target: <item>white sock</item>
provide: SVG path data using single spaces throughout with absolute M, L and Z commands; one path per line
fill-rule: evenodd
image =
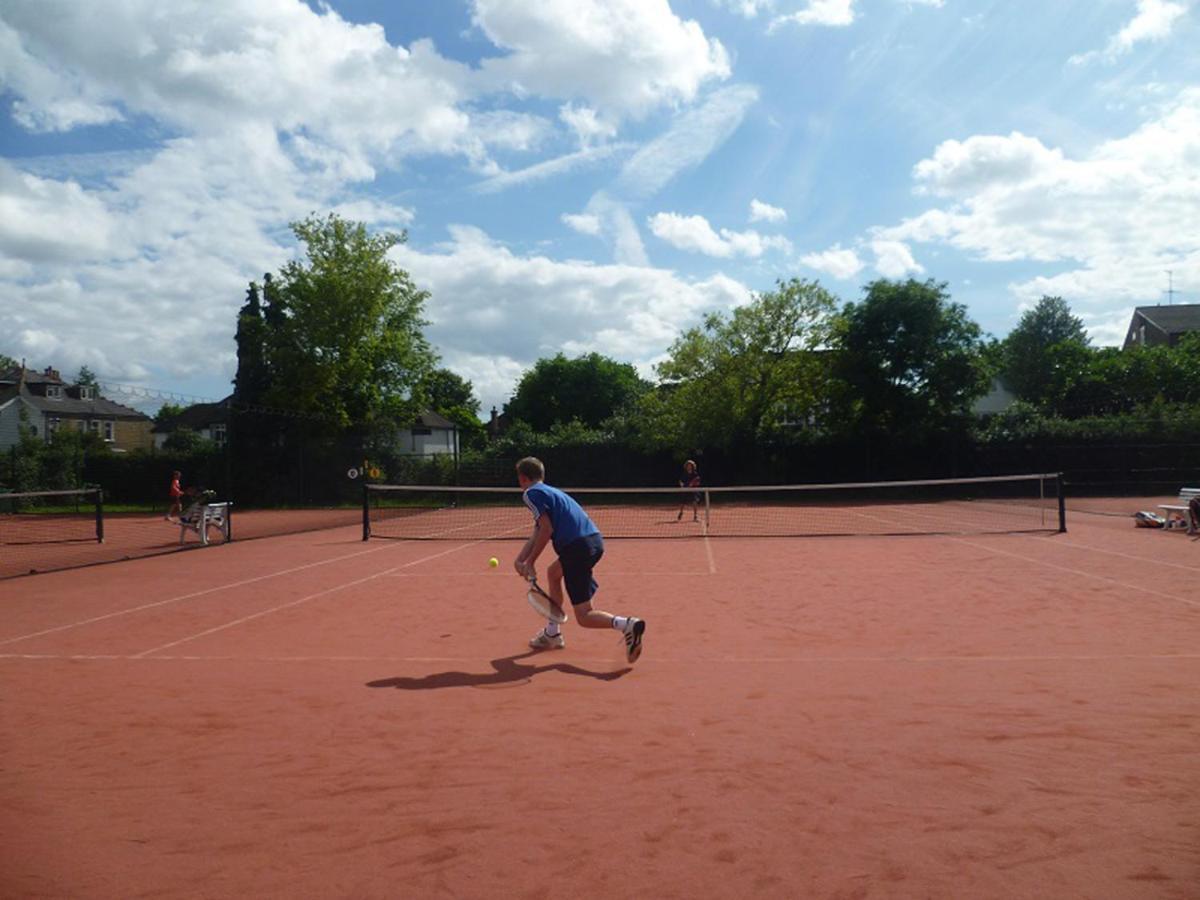
M 617 630 L 624 630 L 628 620 L 628 617 L 614 616 L 612 620 L 612 627 Z
M 545 632 L 548 636 L 553 637 L 558 635 L 560 630 L 559 627 L 559 623 L 548 619 L 548 623 L 545 628 Z

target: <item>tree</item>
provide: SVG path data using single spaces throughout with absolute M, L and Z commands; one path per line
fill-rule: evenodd
M 425 380 L 423 393 L 426 397 L 429 408 L 448 419 L 458 427 L 460 444 L 465 447 L 479 447 L 486 443 L 486 430 L 477 415 L 480 403 L 474 394 L 473 384 L 445 367 L 432 370 Z
M 20 362 L 4 354 L 0 353 L 0 375 L 14 373 L 21 368 Z
M 596 428 L 650 388 L 631 364 L 618 362 L 594 352 L 571 360 L 560 353 L 553 357 L 538 360 L 532 368 L 524 373 L 511 400 L 505 406 L 505 412 L 511 419 L 524 421 L 539 432 L 549 431 L 553 425 L 577 420 L 585 426 Z
M 446 416 L 446 410 L 461 408 L 469 412 L 473 415 L 477 415 L 480 403 L 474 395 L 473 385 L 467 380 L 448 369 L 439 368 L 432 371 L 425 380 L 425 392 L 429 407 Z
M 158 411 L 152 418 L 157 426 L 161 426 L 183 413 L 186 407 L 183 405 L 164 402 L 160 407 Z
M 751 303 L 733 311 L 728 317 L 718 312 L 706 316 L 702 326 L 688 330 L 669 348 L 668 359 L 656 367 L 662 383 L 657 391 L 643 398 L 634 417 L 635 441 L 644 446 L 746 448 L 761 438 L 778 435 L 788 422 L 810 417 L 822 402 L 827 364 L 821 352 L 829 340 L 835 298 L 816 282 L 794 279 L 777 282 L 776 289 L 756 296 Z
M 286 263 L 269 297 L 266 363 L 272 379 L 266 400 L 273 407 L 291 410 L 338 427 L 353 426 L 364 431 L 390 430 L 399 422 L 411 421 L 425 404 L 420 390 L 436 359 L 423 334 L 423 308 L 428 295 L 415 287 L 408 274 L 388 259 L 388 250 L 406 240 L 406 234 L 370 234 L 362 223 L 351 223 L 332 213 L 323 218 L 312 216 L 291 226 L 295 235 L 305 246 L 306 258 Z
M 1081 320 L 1071 314 L 1069 306 L 1060 296 L 1043 296 L 1032 310 L 1027 310 L 1002 344 L 1003 378 L 1020 399 L 1045 406 L 1057 395 L 1061 397 L 1071 382 L 1082 374 L 1082 370 L 1074 367 L 1088 356 L 1078 350 L 1089 347 L 1089 340 Z M 1071 345 L 1067 350 L 1055 350 L 1061 345 Z
M 981 354 L 981 330 L 967 315 L 964 306 L 950 302 L 945 283 L 909 281 L 879 280 L 867 285 L 864 301 L 847 305 L 840 316 L 836 331 L 836 403 L 841 427 L 851 433 L 883 432 L 917 438 L 966 423 L 972 402 L 986 391 L 988 375 Z
M 79 369 L 74 381 L 76 385 L 98 387 L 98 380 L 95 374 L 85 365 Z

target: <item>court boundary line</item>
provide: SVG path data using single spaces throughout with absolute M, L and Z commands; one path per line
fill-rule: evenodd
M 238 581 L 215 586 L 198 591 L 116 611 L 16 637 L 0 640 L 0 647 L 30 639 L 60 632 L 106 620 L 120 617 L 225 590 L 233 589 L 265 580 L 377 552 L 399 546 L 392 544 L 385 544 L 374 548 L 274 572 Z
M 1200 572 L 1200 566 L 1190 565 L 1155 559 L 1150 557 L 1138 556 L 1104 548 L 1054 538 L 1031 535 L 1022 535 L 1028 538 L 1041 541 L 1053 541 L 1056 545 L 1072 547 L 1112 556 L 1116 556 L 1140 562 L 1149 563 L 1156 566 L 1163 566 L 1182 569 L 1191 572 Z
M 764 665 L 836 663 L 840 664 L 988 662 L 1109 662 L 1119 660 L 1155 662 L 1160 661 L 1200 661 L 1200 653 L 1174 654 L 1083 654 L 1007 655 L 991 654 L 975 655 L 809 656 L 785 657 L 656 657 L 644 659 L 644 663 L 681 665 L 696 664 Z M 301 663 L 322 662 L 370 662 L 470 664 L 490 662 L 484 657 L 404 656 L 357 656 L 337 655 L 259 656 L 155 654 L 145 651 L 138 654 L 30 654 L 0 653 L 0 661 L 195 662 Z M 615 662 L 611 657 L 583 657 L 554 655 L 555 659 L 567 659 L 573 663 L 606 664 Z
M 132 657 L 139 658 L 203 637 L 228 629 L 282 610 L 291 608 L 326 595 L 379 578 L 397 570 L 432 560 L 483 542 L 476 541 L 454 547 L 433 555 L 409 561 L 398 566 L 338 585 L 283 604 L 242 617 L 226 623 L 147 650 Z
M 1020 554 L 1002 550 L 961 538 L 953 538 L 956 542 L 988 551 L 999 555 L 1008 556 L 1071 574 L 1082 576 L 1127 589 L 1139 591 L 1160 598 L 1200 608 L 1200 602 L 1153 590 L 1140 585 L 1125 583 L 1109 577 L 1082 570 L 1059 565 Z

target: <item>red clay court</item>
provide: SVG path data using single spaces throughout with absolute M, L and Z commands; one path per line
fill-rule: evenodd
M 245 542 L 215 547 L 0 582 L 0 806 L 3 810 L 0 895 L 11 897 L 613 898 L 618 897 L 1198 897 L 1200 884 L 1200 543 L 1182 534 L 1135 529 L 1129 519 L 1072 511 L 1066 534 L 609 541 L 596 605 L 649 622 L 643 658 L 627 668 L 618 635 L 566 627 L 567 649 L 533 655 L 525 642 L 539 627 L 508 564 L 519 545 L 509 541 L 362 541 L 355 526 Z

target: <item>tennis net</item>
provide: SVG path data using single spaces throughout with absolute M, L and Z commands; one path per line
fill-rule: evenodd
M 104 520 L 102 491 L 98 489 L 0 493 L 0 546 L 9 547 L 44 544 L 83 543 L 95 543 L 104 541 Z
M 964 479 L 771 486 L 689 488 L 565 488 L 583 507 L 606 537 L 646 538 L 949 534 L 1066 531 L 1061 475 L 1053 473 Z M 366 485 L 363 501 L 363 538 L 483 540 L 529 537 L 531 517 L 521 500 L 521 489 L 392 485 Z

